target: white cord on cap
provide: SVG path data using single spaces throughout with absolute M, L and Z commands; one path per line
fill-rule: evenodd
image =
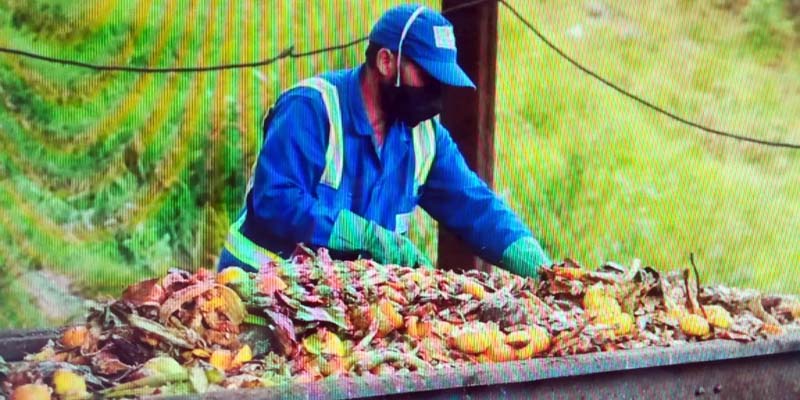
M 421 6 L 414 11 L 405 25 L 403 30 L 401 34 L 398 51 L 397 66 L 397 72 L 396 87 L 400 87 L 400 65 L 402 54 L 402 48 L 404 40 L 408 31 L 415 20 L 418 16 L 426 7 Z

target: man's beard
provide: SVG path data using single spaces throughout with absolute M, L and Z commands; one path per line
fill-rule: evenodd
M 396 120 L 402 121 L 409 127 L 415 127 L 421 122 L 429 119 L 442 112 L 442 95 L 440 86 L 420 87 L 413 87 L 404 85 L 397 87 L 391 83 L 381 81 L 379 85 L 380 87 L 380 105 L 388 123 L 392 123 Z

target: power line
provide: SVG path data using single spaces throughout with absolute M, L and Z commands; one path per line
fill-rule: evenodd
M 764 140 L 731 133 L 707 127 L 687 119 L 654 104 L 613 83 L 585 67 L 568 55 L 555 45 L 542 34 L 512 6 L 504 0 L 497 0 L 504 6 L 520 21 L 550 48 L 583 72 L 589 75 L 603 83 L 609 87 L 626 96 L 653 110 L 685 124 L 709 133 L 742 141 L 768 146 L 796 149 L 800 149 L 800 144 Z
M 319 54 L 346 49 L 368 40 L 368 36 L 363 36 L 345 43 L 302 52 L 296 52 L 293 45 L 286 48 L 278 54 L 270 58 L 253 62 L 225 64 L 206 66 L 176 67 L 146 67 L 115 65 L 103 65 L 47 56 L 27 51 L 0 46 L 0 53 L 6 53 L 38 60 L 101 71 L 131 72 L 140 73 L 189 73 L 210 72 L 266 66 L 286 58 L 296 59 Z M 475 0 L 441 11 L 444 15 L 489 2 L 494 2 L 498 0 Z

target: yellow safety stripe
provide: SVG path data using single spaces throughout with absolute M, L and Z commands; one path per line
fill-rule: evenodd
M 340 186 L 343 172 L 343 133 L 338 92 L 335 86 L 321 78 L 314 77 L 302 81 L 294 87 L 307 87 L 320 91 L 328 115 L 330 126 L 328 147 L 326 151 L 326 162 L 320 181 L 336 189 Z M 246 217 L 246 208 L 240 217 L 230 228 L 225 243 L 225 247 L 234 257 L 251 266 L 258 268 L 271 261 L 279 262 L 283 260 L 280 256 L 258 245 L 243 235 L 240 231 Z M 251 175 L 247 183 L 244 208 L 246 206 L 246 199 L 253 185 L 257 158 L 251 168 Z M 262 128 L 268 114 L 265 113 L 261 124 Z
M 272 261 L 277 262 L 283 261 L 281 257 L 274 253 L 266 249 L 259 246 L 240 233 L 240 229 L 244 222 L 246 217 L 246 209 L 237 221 L 231 225 L 224 247 L 235 257 L 245 263 L 257 269 L 266 264 Z
M 325 167 L 320 182 L 325 184 L 335 189 L 339 188 L 341 182 L 343 171 L 343 151 L 344 147 L 343 136 L 343 131 L 338 91 L 334 85 L 321 78 L 315 77 L 302 80 L 297 86 L 309 87 L 318 90 L 321 94 L 328 115 L 330 128 L 329 135 L 329 141 L 326 153 L 326 158 Z
M 415 156 L 414 181 L 415 185 L 414 190 L 415 195 L 418 193 L 419 187 L 425 183 L 435 157 L 435 124 L 433 118 L 420 123 L 412 130 L 413 141 Z

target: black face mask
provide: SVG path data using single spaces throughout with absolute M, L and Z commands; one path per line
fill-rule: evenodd
M 442 89 L 441 84 L 437 83 L 422 87 L 414 87 L 403 85 L 397 88 L 394 84 L 381 82 L 381 106 L 385 114 L 392 119 L 398 119 L 413 128 L 421 122 L 431 118 L 442 112 Z

